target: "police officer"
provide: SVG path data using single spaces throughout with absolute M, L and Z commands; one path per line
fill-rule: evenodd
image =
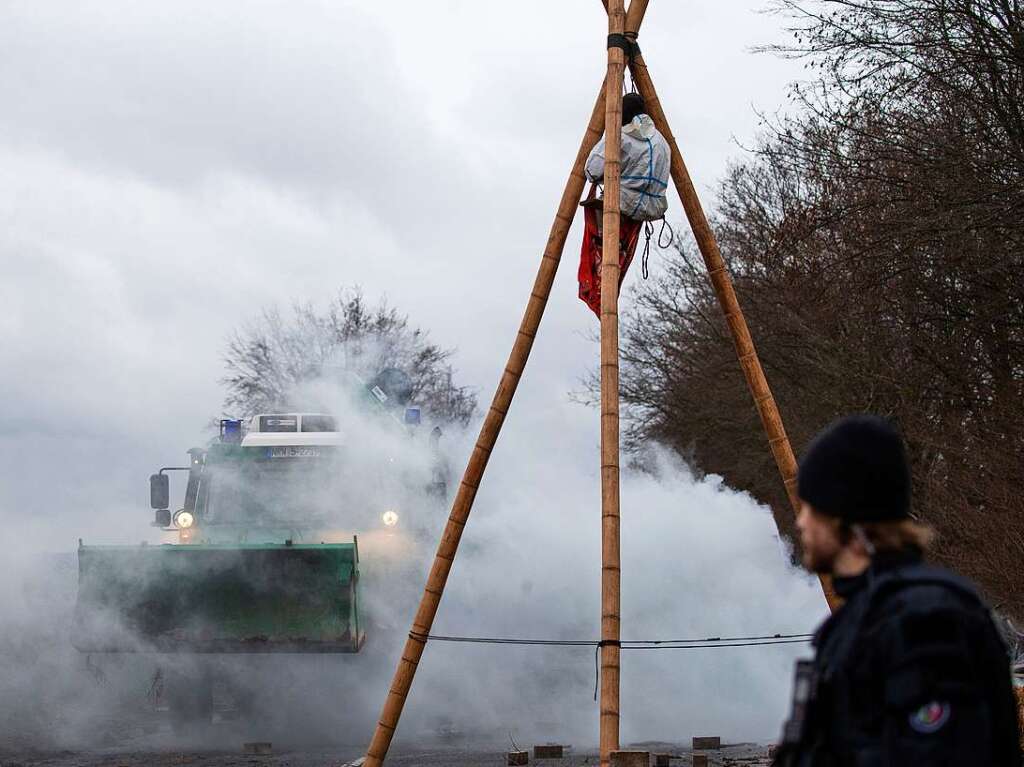
M 910 519 L 910 473 L 901 436 L 887 421 L 873 416 L 854 416 L 839 420 L 814 440 L 800 464 L 798 489 L 802 504 L 797 520 L 805 568 L 832 577 L 835 591 L 844 602 L 819 629 L 814 638 L 815 660 L 798 662 L 791 717 L 786 724 L 774 764 L 780 767 L 905 767 L 944 765 L 1020 767 L 1018 725 L 1007 651 L 987 609 L 970 583 L 943 569 L 925 564 L 922 557 L 932 537 L 931 530 Z

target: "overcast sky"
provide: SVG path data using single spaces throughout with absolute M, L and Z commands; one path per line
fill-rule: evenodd
M 385 296 L 444 345 L 457 347 L 460 377 L 488 401 L 516 330 L 559 196 L 605 68 L 604 15 L 597 0 L 411 3 L 356 3 L 321 0 L 246 3 L 11 0 L 0 9 L 0 247 L 0 347 L 0 512 L 12 522 L 60 523 L 62 546 L 83 534 L 81 521 L 103 509 L 130 540 L 146 531 L 146 476 L 204 438 L 203 428 L 223 400 L 221 355 L 227 334 L 265 305 L 300 299 L 323 303 L 340 287 L 360 284 L 370 299 Z M 709 208 L 715 181 L 756 132 L 756 109 L 777 110 L 799 65 L 750 52 L 750 46 L 779 38 L 779 19 L 758 13 L 763 0 L 652 2 L 640 40 L 680 145 Z M 574 295 L 580 232 L 574 229 L 517 407 L 558 407 L 597 354 L 587 336 L 595 320 Z M 682 216 L 673 197 L 669 218 Z
M 221 411 L 224 339 L 263 307 L 303 299 L 322 305 L 341 288 L 359 284 L 371 301 L 385 296 L 442 345 L 456 348 L 459 378 L 488 403 L 513 340 L 557 204 L 605 69 L 605 16 L 597 0 L 397 2 L 269 1 L 8 0 L 0 5 L 0 420 L 0 519 L 7 540 L 40 550 L 71 550 L 77 542 L 132 542 L 151 537 L 146 477 L 208 439 L 207 422 Z M 575 296 L 580 230 L 572 231 L 542 329 L 479 502 L 491 510 L 466 536 L 488 536 L 531 552 L 538 572 L 568 573 L 562 541 L 582 536 L 594 558 L 591 581 L 571 580 L 589 605 L 597 594 L 598 413 L 569 402 L 568 393 L 597 361 L 594 317 Z M 624 507 L 643 511 L 624 525 L 624 557 L 637 565 L 625 593 L 644 593 L 692 630 L 807 629 L 824 609 L 816 585 L 788 570 L 763 508 L 682 474 L 663 481 L 636 477 L 623 483 Z M 749 51 L 780 37 L 779 19 L 758 13 L 766 0 L 660 0 L 652 3 L 639 41 L 705 206 L 712 209 L 716 181 L 757 131 L 757 110 L 778 111 L 800 66 Z M 747 680 L 760 676 L 756 733 L 773 732 L 782 711 L 789 655 L 774 655 L 770 666 L 751 656 L 731 670 Z M 535 482 L 517 504 L 518 473 L 528 473 Z M 688 590 L 685 610 L 674 600 L 678 581 L 698 585 Z M 464 462 L 471 440 L 455 436 L 452 441 Z M 449 626 L 487 632 L 445 614 Z M 679 202 L 671 196 L 669 219 L 681 221 Z M 661 574 L 652 583 L 642 571 L 645 562 Z M 714 600 L 716 615 L 704 612 L 704 599 Z

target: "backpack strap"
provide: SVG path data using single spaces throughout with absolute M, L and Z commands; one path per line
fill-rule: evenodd
M 892 595 L 909 587 L 918 586 L 938 586 L 954 592 L 964 598 L 974 606 L 984 608 L 984 604 L 974 586 L 961 577 L 941 568 L 922 563 L 918 563 L 885 572 L 874 577 L 869 586 L 868 607 L 861 619 L 865 618 L 870 610 Z
M 957 593 L 976 607 L 985 609 L 984 604 L 976 590 L 968 581 L 944 569 L 921 563 L 917 563 L 887 571 L 873 576 L 869 585 L 867 593 L 857 606 L 858 613 L 852 617 L 852 628 L 846 633 L 841 642 L 830 654 L 826 674 L 830 676 L 843 662 L 845 658 L 859 640 L 862 629 L 869 616 L 886 600 L 905 589 L 920 585 L 936 585 Z

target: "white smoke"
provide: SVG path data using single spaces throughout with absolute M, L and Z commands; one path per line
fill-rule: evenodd
M 600 491 L 596 412 L 556 402 L 515 404 L 478 494 L 434 629 L 434 634 L 596 640 L 600 633 Z M 622 635 L 624 639 L 662 639 L 808 632 L 821 620 L 826 610 L 817 581 L 790 568 L 769 511 L 712 476 L 697 480 L 676 456 L 652 447 L 645 470 L 622 470 Z M 406 713 L 410 719 L 437 710 L 439 700 L 458 729 L 498 732 L 516 730 L 524 737 L 557 737 L 588 745 L 596 742 L 597 704 L 593 702 L 594 650 L 434 643 L 426 651 Z M 776 738 L 785 711 L 793 659 L 809 652 L 803 644 L 754 648 L 630 651 L 622 652 L 622 741 L 684 740 L 697 733 L 719 734 L 732 741 Z M 468 439 L 454 453 L 469 455 Z
M 596 412 L 568 402 L 562 393 L 530 389 L 514 403 L 476 500 L 433 632 L 444 635 L 595 640 L 600 634 L 600 487 Z M 363 610 L 369 625 L 367 647 L 357 656 L 236 656 L 208 659 L 218 680 L 226 680 L 252 704 L 217 731 L 187 733 L 191 739 L 271 739 L 296 743 L 367 742 L 412 618 L 447 512 L 446 504 L 430 502 L 418 489 L 429 474 L 425 434 L 409 431 L 358 407 L 330 384 L 320 383 L 315 395 L 338 414 L 354 468 L 344 478 L 360 539 Z M 622 638 L 663 639 L 807 632 L 826 612 L 816 581 L 792 569 L 768 511 L 713 477 L 696 478 L 675 456 L 652 446 L 640 468 L 622 470 Z M 86 656 L 69 644 L 75 584 L 75 554 L 45 555 L 25 549 L 0 565 L 0 713 L 6 742 L 54 747 L 95 746 L 148 736 L 153 744 L 169 743 L 156 714 L 143 716 L 158 668 L 187 674 L 196 659 L 185 656 Z M 500 744 L 511 731 L 520 742 L 551 739 L 587 746 L 597 742 L 594 649 L 434 643 L 428 645 L 399 729 L 397 743 L 429 734 Z M 801 644 L 750 648 L 622 651 L 622 741 L 684 740 L 695 734 L 717 734 L 728 740 L 768 740 L 777 735 L 785 710 L 792 661 L 809 651 Z M 400 525 L 408 534 L 382 535 L 377 521 L 381 487 L 391 470 L 405 482 Z M 464 432 L 448 430 L 440 444 L 450 467 L 449 502 L 476 437 L 476 424 Z

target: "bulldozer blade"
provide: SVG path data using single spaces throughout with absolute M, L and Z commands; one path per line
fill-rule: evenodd
M 93 546 L 79 546 L 79 587 L 74 626 L 73 645 L 82 652 L 237 653 L 354 653 L 360 650 L 364 637 L 360 629 L 358 598 L 358 552 L 355 542 L 343 544 L 288 544 Z

